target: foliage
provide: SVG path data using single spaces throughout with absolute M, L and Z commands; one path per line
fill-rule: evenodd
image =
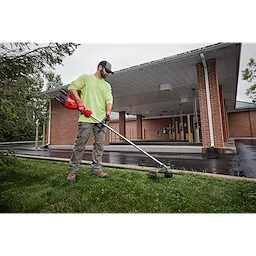
M 46 88 L 49 89 L 62 85 L 61 79 L 60 75 L 55 75 L 53 71 L 55 66 L 62 63 L 65 56 L 69 56 L 73 54 L 78 45 L 73 43 L 50 43 L 44 46 L 32 43 L 0 43 L 0 118 L 1 122 L 0 129 L 0 141 L 30 140 L 34 140 L 35 136 L 35 123 L 38 119 L 41 126 L 47 119 L 47 98 L 42 92 L 44 88 L 44 81 L 46 81 Z
M 242 72 L 242 79 L 248 81 L 249 83 L 253 83 L 246 91 L 246 95 L 250 97 L 253 101 L 255 104 L 256 102 L 256 81 L 255 83 L 256 77 L 256 63 L 255 59 L 251 58 L 248 64 L 247 65 L 248 67 L 244 70 Z
M 51 43 L 46 46 L 38 47 L 38 44 L 26 43 L 2 43 L 0 46 L 1 55 L 0 56 L 0 80 L 5 82 L 5 84 L 9 84 L 21 77 L 23 77 L 29 80 L 31 74 L 45 73 L 49 70 L 53 69 L 57 64 L 62 64 L 63 58 L 67 55 L 72 55 L 78 45 L 73 43 L 66 43 L 62 44 L 56 43 Z
M 47 73 L 45 76 L 45 77 L 47 81 L 46 86 L 46 90 L 50 90 L 60 86 L 63 86 L 63 81 L 62 83 L 61 76 L 59 75 L 55 75 L 55 73 L 51 71 L 52 72 Z

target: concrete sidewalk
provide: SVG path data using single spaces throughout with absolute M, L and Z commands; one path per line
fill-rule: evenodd
M 147 152 L 154 153 L 178 153 L 185 154 L 183 153 L 192 154 L 202 154 L 202 151 L 203 147 L 201 146 L 180 146 L 166 145 L 140 145 L 139 147 L 145 151 Z M 119 152 L 139 152 L 139 150 L 131 145 L 107 145 L 109 146 L 104 146 L 104 151 Z M 66 145 L 60 146 L 54 146 L 50 145 L 49 148 L 50 149 L 72 150 L 73 146 Z M 86 146 L 86 151 L 91 151 L 93 147 L 94 146 Z
M 149 153 L 155 153 L 184 154 L 203 154 L 203 146 L 199 146 L 193 145 L 194 146 L 186 145 L 136 145 L 140 148 L 145 151 Z M 109 152 L 139 152 L 139 150 L 133 146 L 131 145 L 105 145 L 104 147 L 104 151 Z M 4 146 L 10 144 L 8 145 L 16 144 L 17 147 L 22 147 L 27 144 L 26 148 L 28 149 L 30 143 L 31 147 L 30 150 L 34 150 L 34 146 L 33 142 L 29 141 L 25 142 L 14 142 L 0 143 L 0 148 Z M 73 150 L 74 146 L 66 145 L 49 145 L 48 147 L 49 149 L 58 150 Z M 225 154 L 236 154 L 236 147 L 232 145 L 226 144 L 224 150 L 225 148 Z M 85 151 L 92 151 L 93 147 L 94 146 L 86 146 Z M 42 145 L 41 141 L 40 141 L 38 146 L 38 150 L 43 150 L 44 148 Z
M 203 146 L 198 146 L 178 145 L 139 145 L 138 147 L 149 153 L 155 153 L 186 154 L 203 154 Z M 109 146 L 104 146 L 104 151 L 111 152 L 138 152 L 139 150 L 133 146 L 131 145 L 107 145 Z M 66 145 L 60 146 L 55 146 L 51 145 L 50 144 L 49 149 L 72 150 L 73 146 Z M 225 154 L 237 154 L 236 147 L 228 146 L 230 147 L 226 146 L 224 149 Z M 93 147 L 91 146 L 86 146 L 86 151 L 91 151 Z

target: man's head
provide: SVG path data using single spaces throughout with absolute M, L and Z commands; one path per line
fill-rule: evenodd
M 104 80 L 109 74 L 109 73 L 113 74 L 115 73 L 111 71 L 111 64 L 109 62 L 105 61 L 101 61 L 98 65 L 98 70 L 99 70 L 102 77 Z

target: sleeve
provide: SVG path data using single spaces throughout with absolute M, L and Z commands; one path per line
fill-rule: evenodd
M 71 82 L 71 83 L 68 88 L 68 90 L 73 89 L 75 89 L 79 91 L 86 85 L 86 78 L 87 76 L 85 75 L 83 75 L 81 76 L 75 80 Z
M 108 86 L 109 84 L 108 89 L 106 93 L 105 104 L 112 104 L 113 106 L 113 100 L 112 89 L 109 83 Z

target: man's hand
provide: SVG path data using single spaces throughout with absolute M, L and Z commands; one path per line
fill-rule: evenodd
M 83 112 L 85 108 L 84 103 L 83 105 L 82 101 L 78 101 L 80 102 L 77 102 L 78 110 L 81 112 Z
M 83 110 L 83 114 L 88 118 L 92 115 L 92 111 L 87 109 L 88 110 Z
M 108 117 L 107 121 L 109 122 L 110 121 L 110 117 L 111 113 L 112 112 L 108 111 L 106 113 L 107 118 Z

